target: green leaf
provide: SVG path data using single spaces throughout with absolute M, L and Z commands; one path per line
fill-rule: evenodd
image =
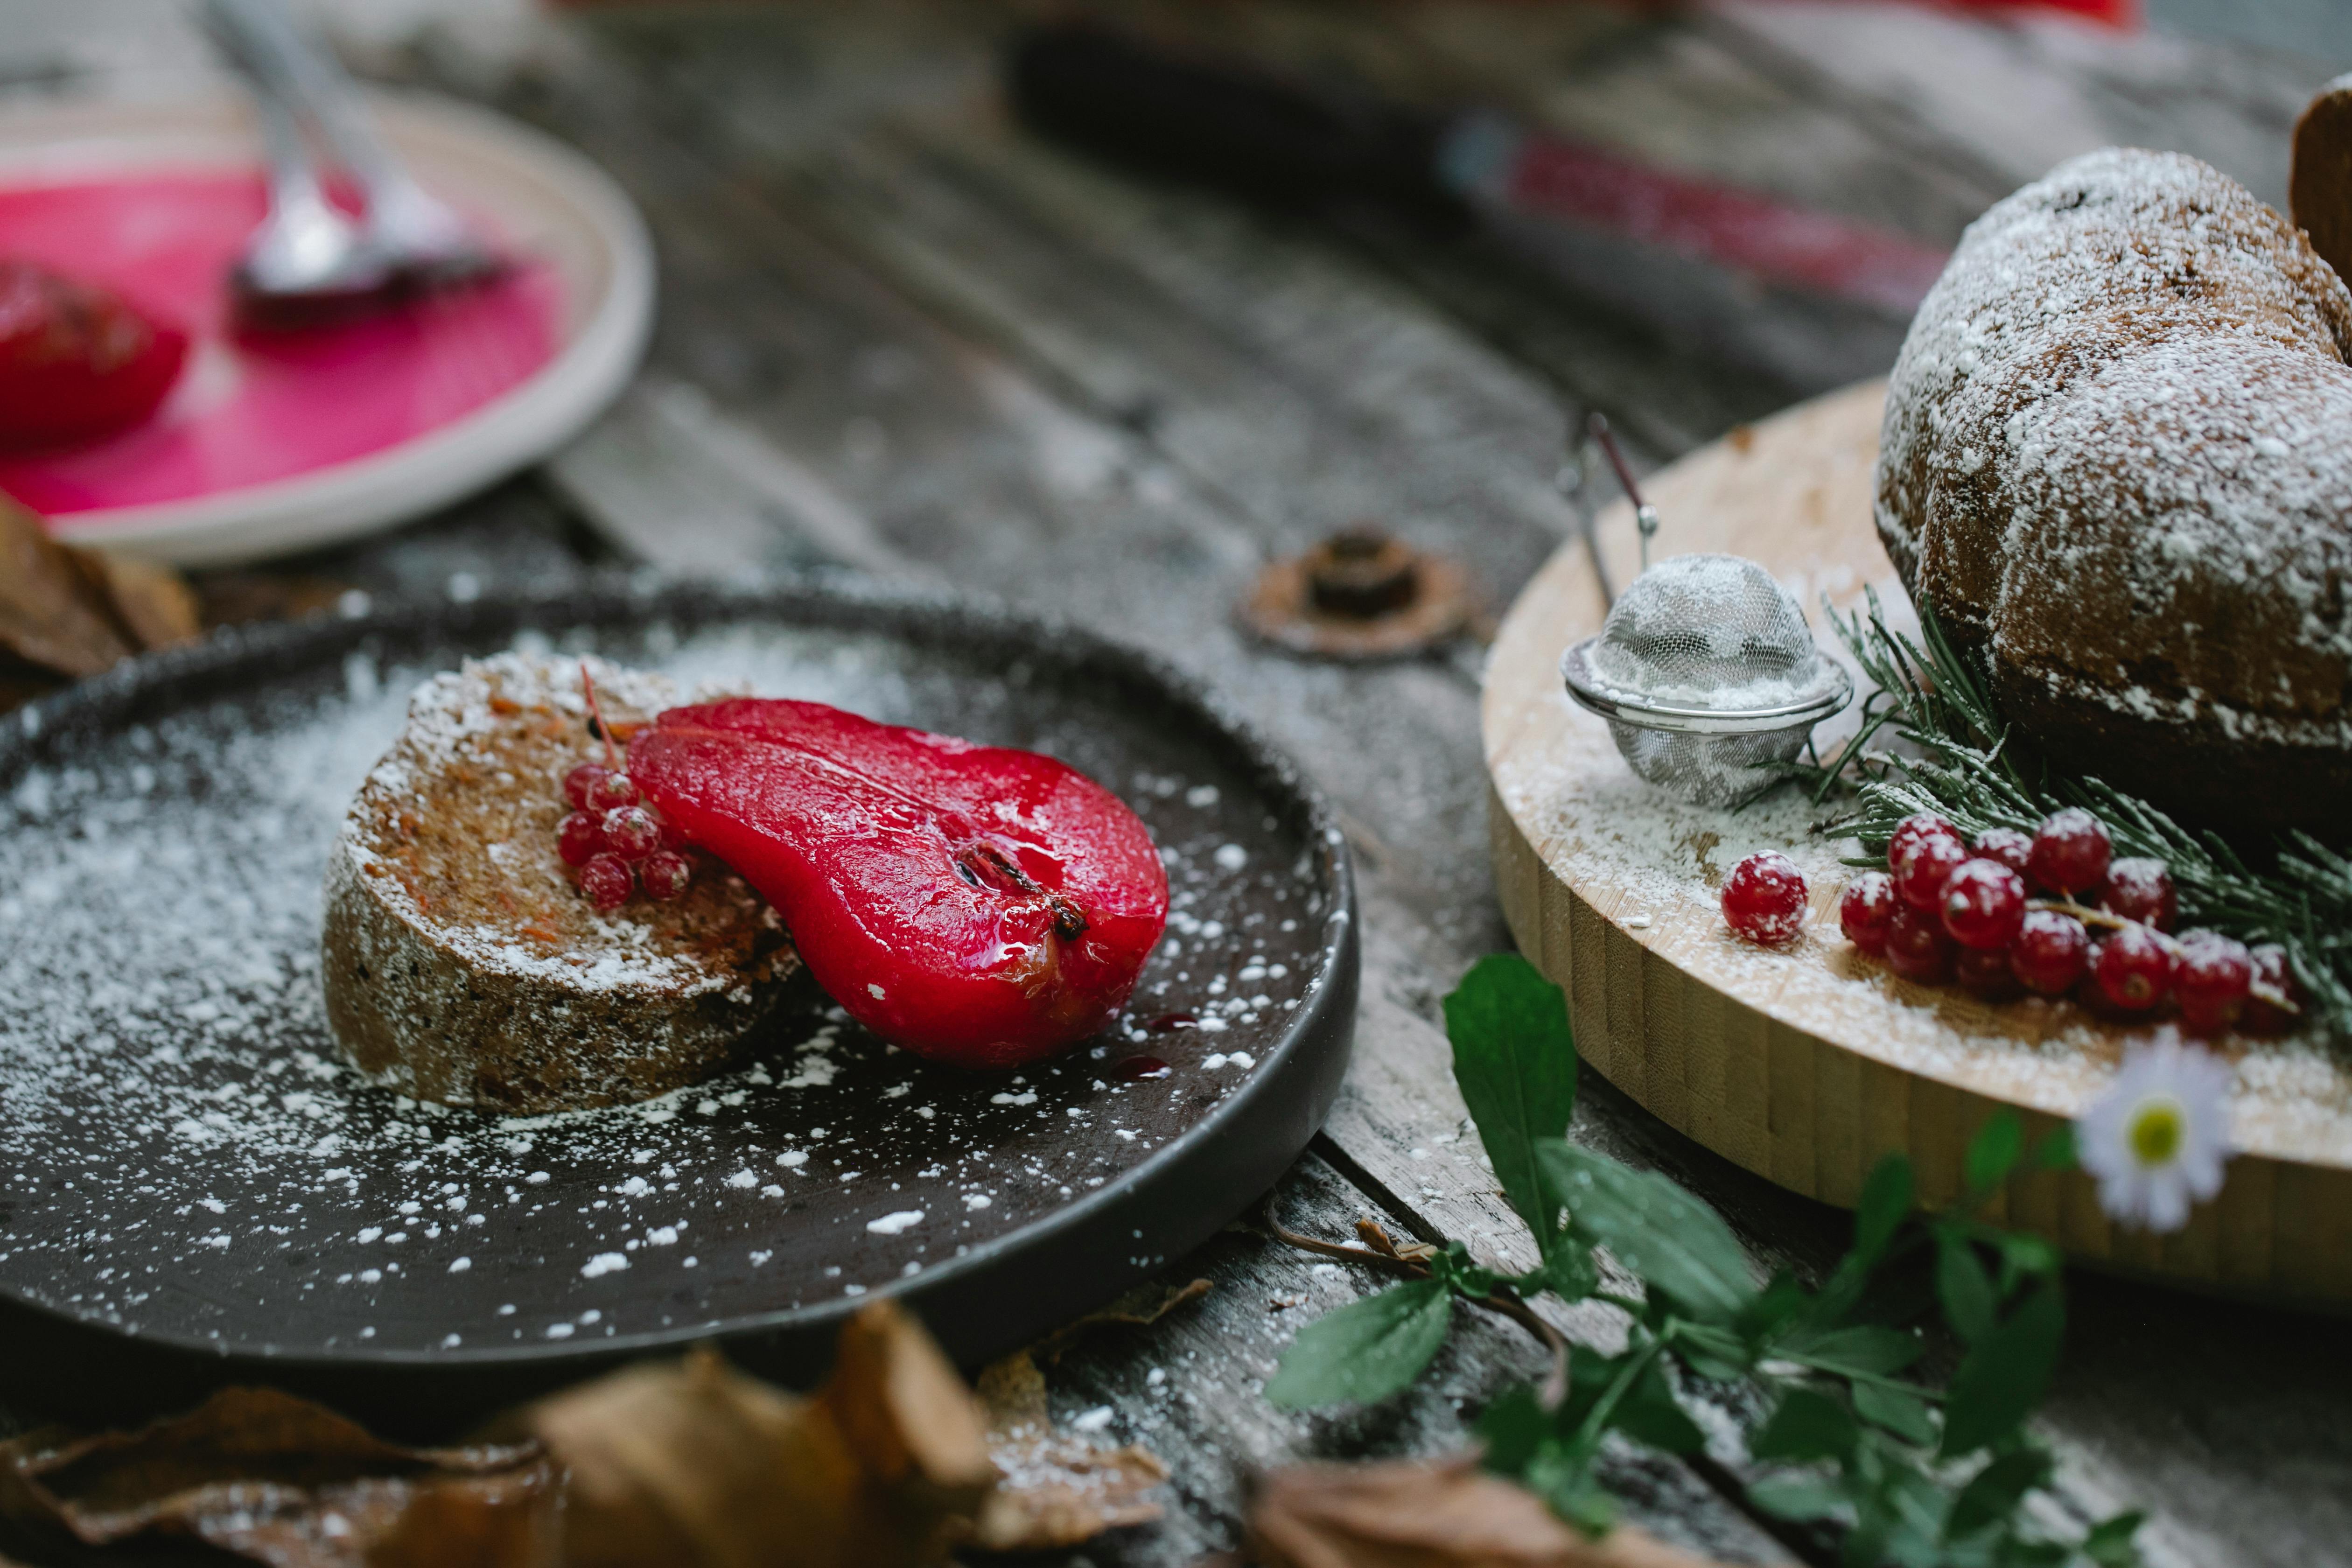
M 1334 1311 L 1302 1329 L 1264 1391 L 1270 1402 L 1291 1408 L 1306 1408 L 1346 1401 L 1373 1403 L 1406 1388 L 1442 1345 L 1450 1320 L 1452 1295 L 1443 1281 L 1427 1279 L 1406 1282 Z
M 1728 1347 L 1717 1342 L 1721 1336 L 1710 1336 L 1706 1342 L 1708 1360 L 1728 1358 L 1742 1365 L 1753 1363 L 1775 1340 L 1818 1310 L 1818 1300 L 1785 1268 L 1775 1274 L 1764 1289 L 1728 1327 L 1736 1344 Z M 1704 1375 L 1733 1375 L 1711 1373 Z
M 2073 1122 L 2061 1122 L 2037 1142 L 2027 1158 L 2029 1169 L 2043 1171 L 2074 1169 L 2078 1163 L 2075 1130 Z
M 2038 1402 L 2055 1366 L 2065 1328 L 2063 1299 L 2055 1282 L 2041 1285 L 2007 1318 L 1969 1349 L 1955 1373 L 1948 1393 L 1942 1457 L 1949 1458 L 1991 1445 L 2016 1429 Z
M 1797 1336 L 1784 1342 L 1783 1350 L 1825 1368 L 1848 1374 L 1882 1375 L 1896 1372 L 1916 1361 L 1924 1347 L 1916 1334 L 1892 1327 L 1864 1325 Z
M 2081 1547 L 2082 1553 L 2102 1568 L 2137 1568 L 2141 1559 L 2134 1540 L 2146 1516 L 2138 1510 L 2131 1510 L 2112 1517 L 2097 1525 L 2085 1536 Z
M 1886 1544 L 1895 1529 L 1895 1521 L 1881 1509 L 1860 1507 L 1854 1526 L 1847 1533 L 1842 1544 L 1840 1558 L 1843 1568 L 1874 1568 L 1885 1559 Z
M 1947 1320 L 1964 1342 L 1973 1344 L 1985 1339 L 1997 1327 L 1998 1303 L 1993 1285 L 1969 1239 L 1949 1232 L 1940 1232 L 1937 1237 L 1937 1289 Z
M 1743 1251 L 1728 1227 L 1712 1209 L 1660 1173 L 1642 1173 L 1556 1138 L 1536 1144 L 1538 1163 L 1552 1194 L 1570 1209 L 1578 1233 L 1607 1245 L 1623 1265 L 1696 1319 L 1717 1321 L 1734 1319 L 1757 1298 Z
M 1678 1322 L 1675 1348 L 1686 1370 L 1697 1377 L 1718 1382 L 1734 1382 L 1747 1376 L 1759 1358 L 1757 1349 L 1748 1340 L 1732 1331 L 1710 1331 L 1707 1327 L 1686 1319 Z
M 1543 1409 L 1534 1385 L 1520 1384 L 1507 1388 L 1482 1411 L 1475 1428 L 1484 1446 L 1482 1464 L 1489 1471 L 1515 1478 L 1522 1474 L 1532 1461 L 1541 1444 L 1554 1434 L 1553 1415 Z
M 1857 1203 L 1853 1243 L 1811 1304 L 1807 1315 L 1818 1322 L 1836 1322 L 1852 1311 L 1869 1288 L 1872 1268 L 1883 1257 L 1908 1215 L 1915 1200 L 1912 1167 L 1906 1157 L 1897 1153 L 1885 1156 L 1874 1166 Z
M 2010 1519 L 2026 1494 L 2047 1479 L 2052 1466 L 2048 1456 L 2037 1448 L 2023 1447 L 2000 1456 L 1983 1468 L 1958 1493 L 1948 1516 L 1944 1534 L 1948 1541 L 1960 1541 Z
M 1940 1556 L 1934 1542 L 1907 1523 L 1902 1523 L 1892 1531 L 1882 1550 L 1884 1559 L 1900 1568 L 1946 1568 L 1947 1559 Z
M 1443 1003 L 1456 1081 L 1506 1196 L 1549 1256 L 1558 1233 L 1557 1208 L 1549 1203 L 1533 1152 L 1537 1141 L 1561 1137 L 1567 1130 L 1574 1103 L 1576 1059 L 1563 992 L 1524 959 L 1508 953 L 1491 955 L 1476 963 Z
M 2004 1232 L 2000 1235 L 1996 1244 L 2001 1255 L 2002 1264 L 2000 1286 L 2004 1294 L 2011 1290 L 2022 1277 L 2048 1278 L 2058 1273 L 2062 1264 L 2061 1255 L 2053 1245 L 2039 1237 Z
M 1937 1539 L 1951 1500 L 1942 1481 L 1909 1461 L 1907 1455 L 1884 1446 L 1874 1446 L 1870 1455 L 1880 1464 L 1879 1491 L 1887 1510 L 1899 1521 L 1905 1535 L 1931 1547 Z
M 1855 1383 L 1851 1390 L 1854 1412 L 1863 1419 L 1910 1443 L 1923 1447 L 1932 1446 L 1936 1439 L 1936 1429 L 1928 1405 L 1916 1395 L 1872 1383 Z
M 1788 1391 L 1770 1416 L 1750 1439 L 1748 1447 L 1755 1458 L 1801 1461 L 1842 1458 L 1852 1452 L 1861 1434 L 1847 1408 L 1831 1396 L 1815 1389 L 1800 1386 Z
M 2004 1108 L 1995 1110 L 1979 1129 L 1964 1155 L 1964 1176 L 1970 1196 L 1979 1198 L 1988 1195 L 2009 1177 L 2023 1152 L 2022 1124 L 2014 1110 Z
M 1908 1159 L 1899 1153 L 1885 1156 L 1874 1165 L 1864 1184 L 1856 1207 L 1853 1254 L 1873 1259 L 1884 1251 L 1912 1206 L 1914 1199 L 1913 1172 Z
M 1583 1301 L 1601 1287 L 1601 1275 L 1590 1246 L 1566 1241 L 1557 1246 L 1542 1267 L 1526 1280 L 1532 1291 L 1549 1289 L 1567 1302 Z
M 1675 1398 L 1670 1384 L 1659 1362 L 1654 1360 L 1620 1401 L 1612 1416 L 1611 1425 L 1629 1437 L 1666 1453 L 1680 1455 L 1696 1453 L 1705 1447 L 1705 1435 Z
M 1780 1519 L 1800 1523 L 1835 1518 L 1847 1504 L 1842 1492 L 1827 1482 L 1808 1477 L 1781 1477 L 1759 1481 L 1748 1488 L 1748 1499 L 1759 1509 Z
M 1457 1240 L 1449 1242 L 1445 1250 L 1432 1256 L 1426 1260 L 1433 1277 L 1454 1290 L 1475 1300 L 1483 1300 L 1494 1294 L 1507 1278 L 1471 1261 L 1465 1244 Z
M 1522 1484 L 1540 1495 L 1558 1516 L 1588 1535 L 1596 1537 L 1606 1532 L 1616 1521 L 1616 1503 L 1591 1475 L 1590 1456 L 1570 1456 L 1561 1446 L 1552 1443 L 1540 1451 L 1522 1479 Z
M 1594 1405 L 1621 1375 L 1632 1351 L 1610 1357 L 1580 1342 L 1570 1342 L 1570 1389 L 1567 1400 L 1552 1415 L 1553 1429 L 1563 1434 L 1579 1430 Z

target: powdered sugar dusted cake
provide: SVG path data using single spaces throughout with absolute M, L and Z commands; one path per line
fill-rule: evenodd
M 2352 295 L 2301 234 L 2233 180 L 2186 155 L 2112 148 L 2075 159 L 1996 205 L 1971 226 L 1916 317 L 1892 377 L 1877 466 L 1875 524 L 1911 593 L 1964 646 L 1986 653 L 2000 705 L 2052 757 L 2201 820 L 2249 826 L 2316 826 L 2340 837 L 2342 803 L 2352 796 Z
M 508 653 L 436 677 L 415 692 L 404 735 L 369 775 L 352 805 L 328 868 L 322 964 L 328 1017 L 343 1049 L 373 1079 L 416 1098 L 524 1114 L 637 1100 L 701 1079 L 727 1064 L 769 1014 L 798 961 L 772 907 L 720 865 L 704 860 L 681 898 L 598 911 L 577 887 L 557 847 L 566 772 L 599 754 L 576 663 Z M 621 731 L 677 700 L 669 680 L 588 660 L 606 719 Z

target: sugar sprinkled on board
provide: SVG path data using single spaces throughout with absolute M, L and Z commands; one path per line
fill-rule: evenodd
M 1836 900 L 1857 869 L 1840 863 L 1857 845 L 1812 831 L 1830 812 L 1787 788 L 1738 810 L 1689 805 L 1636 778 L 1614 751 L 1602 720 L 1574 705 L 1562 691 L 1546 690 L 1514 746 L 1495 763 L 1495 784 L 1506 808 L 1555 874 L 1645 948 L 1705 983 L 1780 1021 L 1854 1045 L 1902 1068 L 2063 1115 L 2072 1113 L 2112 1075 L 2120 1037 L 2074 1007 L 2032 999 L 1993 1008 L 1951 988 L 1908 988 L 1852 950 L 1837 930 Z M 2238 1058 L 2232 1134 L 2242 1149 L 2352 1160 L 2352 1075 L 2307 1036 L 2261 1043 Z M 1739 941 L 1727 931 L 1718 908 L 1722 879 L 1743 857 L 1768 848 L 1788 855 L 1807 879 L 1811 917 L 1795 942 L 1772 950 Z M 1916 625 L 1899 583 L 1875 584 L 1894 626 Z M 1853 729 L 1859 705 L 1816 732 L 1825 749 Z

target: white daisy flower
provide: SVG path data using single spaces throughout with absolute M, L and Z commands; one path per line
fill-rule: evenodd
M 2101 1205 L 2113 1219 L 2158 1233 L 2176 1231 L 2186 1225 L 2192 1203 L 2210 1199 L 2222 1186 L 2224 1163 L 2229 1156 L 2229 1096 L 2234 1071 L 2228 1063 L 2200 1048 L 2169 1038 L 2130 1051 L 2115 1080 L 2085 1109 L 2076 1123 L 2078 1161 L 2096 1180 Z

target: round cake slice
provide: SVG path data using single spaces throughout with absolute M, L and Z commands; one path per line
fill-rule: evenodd
M 582 688 L 581 663 L 505 653 L 430 679 L 412 698 L 406 730 L 362 785 L 329 862 L 321 955 L 327 1016 L 342 1048 L 372 1080 L 416 1099 L 524 1115 L 641 1100 L 709 1077 L 747 1050 L 800 963 L 772 907 L 720 863 L 702 858 L 684 895 L 662 903 L 640 894 L 609 913 L 594 909 L 558 851 L 566 773 L 604 755 Z M 621 736 L 677 700 L 669 680 L 588 659 L 604 720 Z

